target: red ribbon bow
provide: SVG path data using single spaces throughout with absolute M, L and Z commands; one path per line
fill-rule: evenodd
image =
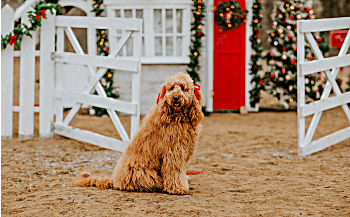
M 195 84 L 194 91 L 195 91 L 195 95 L 197 99 L 198 100 L 199 100 L 198 95 L 198 91 L 200 90 L 200 86 L 197 84 Z
M 164 86 L 163 94 L 161 98 L 162 100 L 166 92 L 166 88 Z M 159 100 L 160 96 L 160 92 L 158 95 L 158 97 L 156 103 L 158 106 L 158 103 L 160 99 Z
M 16 45 L 16 43 L 17 35 L 10 35 L 10 39 L 9 44 L 11 45 L 13 45 L 11 44 Z
M 43 19 L 44 17 L 45 19 L 45 9 L 41 10 L 39 13 L 38 11 L 35 17 L 36 22 L 40 17 L 41 15 Z

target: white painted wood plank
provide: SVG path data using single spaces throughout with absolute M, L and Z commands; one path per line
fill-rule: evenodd
M 13 104 L 13 71 L 14 57 L 13 59 L 14 46 L 8 45 L 6 49 L 1 49 L 1 62 L 4 64 L 1 64 L 1 139 L 12 139 L 13 123 L 13 114 L 12 110 Z M 13 31 L 13 25 L 14 11 L 9 5 L 5 5 L 1 10 L 1 34 L 6 35 Z
M 117 43 L 116 34 L 116 29 L 112 28 L 110 28 L 108 29 L 109 41 L 109 48 L 110 52 L 114 52 L 115 50 L 115 48 L 114 48 Z M 115 18 L 116 16 L 116 11 L 110 7 L 106 7 L 107 16 L 110 18 L 111 16 L 111 18 Z
M 316 112 L 319 112 L 327 110 L 335 107 L 340 106 L 347 103 L 350 103 L 350 92 L 345 93 L 341 94 L 343 95 L 331 97 L 327 99 L 316 101 L 300 107 L 300 111 L 302 116 L 305 117 L 310 115 Z
M 132 72 L 137 72 L 137 65 L 138 61 L 131 58 L 107 58 L 102 56 L 82 55 L 73 53 L 65 52 L 55 52 L 54 59 L 56 62 L 65 63 L 77 64 L 78 63 L 82 65 L 87 65 L 100 67 L 120 70 Z
M 190 58 L 188 56 L 184 57 L 185 56 L 169 57 L 163 57 L 157 56 L 153 57 L 147 56 L 143 56 L 141 59 L 141 63 L 144 64 L 187 64 L 190 62 Z M 148 50 L 147 48 L 146 52 L 146 54 Z M 187 49 L 188 47 L 185 49 Z
M 19 112 L 20 111 L 20 107 L 18 106 L 13 106 L 12 109 L 13 112 Z M 38 106 L 34 106 L 33 108 L 34 112 L 39 113 L 40 111 L 40 107 Z
M 206 108 L 208 112 L 213 112 L 213 74 L 214 72 L 213 63 L 214 55 L 213 57 L 214 47 L 214 21 L 213 12 L 212 14 L 213 8 L 213 0 L 208 0 L 207 10 L 207 19 L 208 21 L 206 27 L 207 25 L 207 32 L 206 36 L 207 42 L 207 70 L 207 74 L 208 78 L 207 79 L 208 83 L 207 85 L 206 104 L 207 108 Z
M 21 55 L 21 51 L 14 51 L 14 55 L 12 56 L 16 57 L 20 57 Z M 35 56 L 38 57 L 40 56 L 40 50 L 36 50 L 35 52 Z
M 350 127 L 346 127 L 348 128 L 343 129 L 329 135 L 323 137 L 309 144 L 304 146 L 299 150 L 299 154 L 303 156 L 305 156 L 322 150 L 331 146 L 347 139 L 350 138 Z
M 123 18 L 114 18 L 94 17 L 90 17 L 70 16 L 57 16 L 56 21 L 56 26 L 63 27 L 67 27 L 67 26 L 75 28 L 90 28 L 107 29 L 111 28 L 114 29 L 129 30 L 138 31 L 142 25 L 142 23 L 141 25 L 142 19 L 138 19 L 134 18 L 133 19 L 127 18 L 129 19 Z
M 64 86 L 65 78 L 69 80 L 68 76 L 65 76 L 65 68 L 64 68 L 62 63 L 56 63 L 55 65 L 56 69 L 55 74 L 56 84 L 55 88 L 64 88 Z M 63 122 L 63 103 L 61 99 L 54 98 L 55 113 L 56 117 L 55 120 L 56 122 L 61 123 Z M 58 53 L 59 52 L 64 52 L 64 45 L 65 47 L 64 40 L 64 28 L 62 27 L 58 27 L 57 30 L 57 44 L 56 44 Z
M 19 126 L 18 130 L 19 138 L 24 139 L 29 139 L 33 138 L 34 130 L 34 109 L 35 83 L 35 57 L 36 35 L 36 31 L 31 31 L 32 37 L 24 36 L 22 40 L 21 47 L 20 70 L 20 86 L 19 103 L 20 107 L 19 116 Z M 27 15 L 27 12 L 35 10 L 31 7 L 28 7 L 22 15 L 21 20 L 22 24 L 30 25 L 29 19 Z
M 55 64 L 53 60 L 51 60 L 51 53 L 55 51 L 55 14 L 47 13 L 47 19 L 42 19 L 41 35 L 45 35 L 45 37 L 41 37 L 40 42 L 42 48 L 46 48 L 41 50 L 40 65 L 40 97 L 39 102 L 41 110 L 46 112 L 39 112 L 39 134 L 41 138 L 49 138 L 53 136 L 52 127 L 53 122 L 54 118 L 54 103 L 55 71 Z
M 303 33 L 301 33 L 301 23 L 302 22 L 298 21 L 297 26 L 297 39 L 298 37 L 297 46 L 297 90 L 298 88 L 297 95 L 297 104 L 298 108 L 297 112 L 298 120 L 298 150 L 304 144 L 305 136 L 305 117 L 303 117 L 300 108 L 305 105 L 305 78 L 301 70 L 301 65 L 304 63 L 305 59 L 305 49 L 304 45 L 305 41 L 305 37 Z
M 166 56 L 166 39 L 165 35 L 166 29 L 166 11 L 163 7 L 161 10 L 162 22 L 162 56 Z
M 318 60 L 306 62 L 301 64 L 301 68 L 303 76 L 304 75 L 306 75 L 331 69 L 337 67 L 343 67 L 349 65 L 350 61 L 350 54 L 348 55 L 334 57 L 330 57 L 322 60 Z
M 63 100 L 63 104 L 65 100 L 67 100 L 72 101 L 80 103 L 86 103 L 86 104 L 104 108 L 108 109 L 112 109 L 118 111 L 130 114 L 136 114 L 136 110 L 137 106 L 136 104 L 132 102 L 128 102 L 116 99 L 110 98 L 103 98 L 99 96 L 79 92 L 75 92 L 62 89 L 56 89 L 55 93 L 55 97 Z
M 136 110 L 136 114 L 131 116 L 131 129 L 130 138 L 133 138 L 140 125 L 140 107 L 141 87 L 141 65 L 142 45 L 142 29 L 140 32 L 134 33 L 134 58 L 135 58 L 139 60 L 137 64 L 137 74 L 133 74 L 132 77 L 132 102 L 136 104 L 137 105 Z
M 332 18 L 324 19 L 308 20 L 304 20 L 300 23 L 301 25 L 301 31 L 302 33 L 309 32 L 316 32 L 327 31 L 343 29 L 349 29 L 350 27 L 350 17 L 346 17 L 342 18 Z
M 101 147 L 117 151 L 124 152 L 127 146 L 127 142 L 123 142 L 119 140 L 88 131 L 84 130 L 77 129 L 70 126 L 66 126 L 58 123 L 54 123 L 54 133 L 63 136 L 92 144 Z

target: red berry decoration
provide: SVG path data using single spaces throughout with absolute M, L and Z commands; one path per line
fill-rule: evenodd
M 309 61 L 313 60 L 313 58 L 314 57 L 310 56 L 308 58 Z
M 200 37 L 202 35 L 202 31 L 198 31 L 197 36 L 198 37 Z
M 294 15 L 292 13 L 290 16 L 291 19 L 294 19 Z
M 251 57 L 255 57 L 255 54 L 251 54 Z
M 296 64 L 296 61 L 295 60 L 291 60 L 291 64 L 294 65 Z
M 311 10 L 308 6 L 306 9 L 307 13 L 308 12 Z
M 270 74 L 270 77 L 273 78 L 276 76 L 274 74 Z
M 288 39 L 291 39 L 293 37 L 289 34 L 287 35 Z
M 286 51 L 288 49 L 284 47 L 283 50 L 284 51 Z
M 264 82 L 260 80 L 259 83 L 259 84 L 264 85 Z
M 270 53 L 270 56 L 273 57 L 274 56 L 273 53 Z
M 294 47 L 293 50 L 296 51 L 297 51 L 297 47 Z
M 301 6 L 300 7 L 299 5 L 295 7 L 299 10 L 301 9 Z
M 322 40 L 321 36 L 320 38 L 319 36 L 317 39 L 318 42 L 321 42 Z

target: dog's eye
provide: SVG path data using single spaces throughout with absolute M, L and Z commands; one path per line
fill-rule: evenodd
M 170 88 L 171 92 L 174 88 L 174 86 L 173 86 Z
M 180 86 L 182 91 L 186 90 L 185 89 L 183 85 Z

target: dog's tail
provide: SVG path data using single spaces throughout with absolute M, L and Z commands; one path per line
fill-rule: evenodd
M 88 173 L 87 172 L 83 172 L 81 173 L 80 173 L 74 182 L 75 185 L 82 187 L 92 187 L 94 186 L 101 190 L 111 188 L 113 187 L 113 181 L 109 178 L 111 177 L 103 177 L 103 178 L 96 176 L 92 176 Z

